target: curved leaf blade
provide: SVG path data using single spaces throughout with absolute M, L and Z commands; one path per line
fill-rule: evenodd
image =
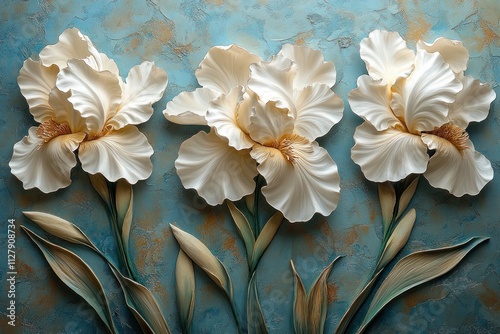
M 38 247 L 42 252 L 48 263 L 56 275 L 60 278 L 63 283 L 87 301 L 88 304 L 93 308 L 104 323 L 108 331 L 112 333 L 116 332 L 105 293 L 100 281 L 90 267 L 76 254 L 62 247 L 52 243 L 44 239 L 26 227 L 21 226 L 31 239 Z
M 410 289 L 443 275 L 451 270 L 474 248 L 479 244 L 489 239 L 485 237 L 474 237 L 462 243 L 453 246 L 412 253 L 399 261 L 381 284 L 372 301 L 358 333 L 362 333 L 366 327 L 382 309 L 386 305 L 395 298 Z
M 118 221 L 121 226 L 121 236 L 124 248 L 127 256 L 129 256 L 129 246 L 130 232 L 132 223 L 133 211 L 133 192 L 132 187 L 125 179 L 121 179 L 116 182 L 115 199 L 116 208 Z
M 194 312 L 195 294 L 195 279 L 193 263 L 189 257 L 180 249 L 177 259 L 175 272 L 176 282 L 176 292 L 178 305 L 183 333 L 191 333 L 191 326 Z
M 411 181 L 410 185 L 404 190 L 400 197 L 398 207 L 396 218 L 397 219 L 401 216 L 408 206 L 415 193 L 418 183 L 420 177 L 418 175 L 417 177 Z
M 396 193 L 394 188 L 390 181 L 386 181 L 378 184 L 378 191 L 379 199 L 383 221 L 383 225 L 384 235 L 385 236 L 389 229 L 394 213 L 396 202 Z
M 110 203 L 110 197 L 108 185 L 108 182 L 103 175 L 98 173 L 99 174 L 89 174 L 89 177 L 92 185 L 97 192 L 103 200 L 109 207 Z
M 257 291 L 256 278 L 256 273 L 254 272 L 251 277 L 248 288 L 247 303 L 247 328 L 248 334 L 267 334 L 268 332 L 265 321 L 260 304 Z
M 308 308 L 307 295 L 305 288 L 292 260 L 291 261 L 291 265 L 294 277 L 294 293 L 293 310 L 293 314 L 294 332 L 297 334 L 308 334 L 308 316 L 309 312 Z
M 233 202 L 227 200 L 227 205 L 238 231 L 244 242 L 245 247 L 247 256 L 247 258 L 250 261 L 254 249 L 255 239 L 252 230 L 249 223 L 247 219 L 241 211 L 235 206 Z
M 272 240 L 276 234 L 280 226 L 283 219 L 283 214 L 278 210 L 266 223 L 263 228 L 255 242 L 254 248 L 252 253 L 251 262 L 251 271 L 254 272 L 260 259 Z

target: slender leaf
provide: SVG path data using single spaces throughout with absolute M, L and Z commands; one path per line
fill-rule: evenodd
M 102 174 L 98 173 L 99 174 L 89 174 L 90 181 L 94 188 L 100 196 L 104 201 L 106 203 L 110 206 L 110 196 L 108 186 L 108 182 Z
M 238 230 L 238 231 L 244 242 L 245 247 L 247 256 L 247 259 L 251 259 L 255 242 L 255 239 L 251 228 L 249 223 L 247 219 L 243 214 L 231 201 L 227 201 L 227 205 L 230 211 L 232 217 Z
M 384 237 L 388 231 L 390 227 L 391 222 L 394 215 L 394 211 L 396 203 L 396 193 L 394 188 L 390 181 L 386 181 L 378 184 L 378 191 L 383 221 Z
M 381 284 L 372 301 L 358 333 L 362 333 L 368 325 L 381 310 L 386 305 L 395 298 L 410 289 L 445 274 L 451 270 L 475 247 L 489 238 L 481 237 L 474 237 L 463 243 L 448 247 L 412 253 L 399 261 Z
M 170 225 L 175 237 L 181 248 L 191 260 L 197 264 L 226 294 L 232 302 L 232 285 L 230 279 L 224 266 L 199 239 L 171 224 Z
M 251 212 L 254 212 L 255 208 L 255 199 L 256 193 L 252 193 L 252 194 L 245 196 L 244 199 L 247 209 Z
M 251 277 L 248 288 L 247 303 L 247 326 L 248 334 L 266 334 L 268 333 L 261 307 L 259 302 L 256 283 L 256 273 L 254 272 Z
M 294 297 L 293 312 L 294 332 L 298 334 L 308 333 L 308 316 L 309 312 L 307 302 L 307 294 L 305 288 L 299 275 L 296 270 L 292 259 L 291 261 L 291 265 L 294 277 Z
M 399 252 L 406 244 L 413 228 L 416 217 L 416 213 L 415 209 L 411 209 L 401 220 L 396 227 L 389 238 L 375 270 L 377 272 L 385 267 Z
M 251 259 L 251 273 L 255 270 L 260 259 L 272 240 L 276 234 L 283 219 L 283 214 L 278 210 L 266 223 L 263 228 L 258 237 L 255 243 Z
M 21 226 L 31 239 L 38 247 L 42 252 L 47 261 L 54 272 L 61 280 L 67 286 L 87 301 L 88 304 L 95 310 L 106 326 L 107 330 L 112 333 L 116 332 L 105 293 L 100 281 L 90 267 L 78 256 L 72 252 L 60 246 L 54 244 L 42 238 L 32 231 L 25 227 Z
M 117 278 L 122 288 L 127 305 L 135 317 L 144 333 L 154 333 L 158 334 L 165 333 L 171 333 L 166 321 L 155 298 L 149 290 L 144 286 L 122 275 L 113 265 L 109 265 L 109 266 Z
M 396 218 L 397 219 L 401 216 L 406 209 L 409 203 L 413 197 L 415 193 L 418 183 L 419 179 L 419 175 L 412 180 L 410 184 L 403 192 L 399 200 L 398 209 L 397 213 Z
M 193 317 L 195 298 L 195 278 L 193 264 L 190 258 L 180 249 L 177 259 L 175 272 L 176 282 L 176 289 L 177 301 L 183 333 L 191 333 L 191 326 Z
M 117 216 L 118 222 L 121 226 L 121 236 L 123 244 L 124 249 L 127 256 L 129 259 L 129 248 L 130 232 L 132 223 L 133 211 L 133 193 L 132 186 L 125 180 L 121 179 L 116 182 L 116 190 L 115 197 Z

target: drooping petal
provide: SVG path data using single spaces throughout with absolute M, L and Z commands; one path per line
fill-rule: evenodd
M 424 175 L 433 187 L 445 189 L 455 196 L 460 197 L 466 194 L 473 195 L 477 195 L 480 191 L 488 182 L 492 180 L 494 173 L 490 161 L 483 155 L 476 151 L 470 139 L 468 143 L 469 148 L 462 151 L 458 150 L 453 144 L 445 139 L 429 134 L 423 134 L 422 139 L 430 149 L 436 150 L 434 154 L 430 159 L 428 167 Z
M 284 45 L 279 53 L 280 54 L 291 60 L 298 65 L 298 70 L 294 82 L 295 88 L 300 89 L 313 84 L 324 84 L 332 88 L 336 81 L 336 72 L 334 64 L 331 62 L 326 62 L 321 51 L 312 49 L 306 46 L 302 46 L 287 44 Z
M 231 146 L 238 150 L 247 149 L 251 148 L 254 144 L 250 137 L 239 127 L 237 120 L 237 112 L 239 105 L 243 98 L 243 87 L 239 86 L 235 86 L 226 96 L 225 94 L 221 95 L 218 99 L 214 100 L 210 103 L 210 107 L 206 115 L 207 124 L 211 127 L 215 129 L 218 135 L 227 139 L 229 146 Z
M 415 56 L 414 52 L 407 47 L 406 43 L 397 32 L 391 32 L 375 30 L 370 33 L 368 38 L 363 39 L 360 43 L 360 56 L 365 63 L 368 72 L 371 77 L 376 80 L 383 79 L 387 84 L 392 85 L 398 77 L 407 77 L 413 69 L 413 64 Z
M 326 150 L 320 147 L 317 143 L 303 139 L 293 142 L 293 150 L 295 157 L 292 162 L 285 157 L 278 149 L 256 145 L 251 152 L 252 157 L 259 163 L 258 169 L 262 176 L 266 179 L 267 185 L 262 188 L 262 192 L 268 203 L 281 212 L 290 222 L 309 221 L 316 212 L 325 216 L 329 215 L 337 206 L 340 193 L 340 181 L 336 164 L 331 158 Z
M 405 78 L 399 79 L 393 87 L 394 92 L 391 106 L 396 115 L 404 115 L 404 119 L 409 131 L 413 133 L 417 133 L 421 131 L 431 131 L 447 122 L 448 106 L 450 103 L 454 102 L 457 94 L 463 87 L 460 81 L 456 79 L 454 74 L 439 53 L 429 53 L 425 51 L 419 51 L 415 59 L 415 68 L 411 75 L 406 79 Z
M 258 62 L 262 60 L 261 58 L 236 45 L 228 46 L 217 46 L 210 49 L 201 63 L 195 74 L 200 85 L 204 87 L 209 88 L 217 92 L 227 94 L 234 86 L 246 86 L 249 76 L 249 68 L 250 64 Z
M 78 147 L 80 142 L 85 138 L 85 133 L 79 133 L 63 135 L 55 137 L 47 142 L 37 136 L 37 127 L 31 127 L 27 136 L 14 145 L 14 150 L 12 158 L 9 164 L 11 171 L 17 178 L 23 182 L 24 189 L 38 188 L 45 193 L 49 193 L 68 186 L 71 182 L 70 176 L 71 170 L 76 164 L 76 158 L 74 152 Z
M 425 50 L 430 53 L 439 52 L 444 59 L 446 63 L 448 63 L 453 71 L 453 72 L 460 73 L 466 70 L 469 57 L 468 49 L 466 49 L 461 41 L 446 39 L 448 38 L 439 37 L 432 43 L 427 43 L 423 41 L 417 41 L 417 50 Z
M 121 129 L 110 132 L 103 136 L 93 140 L 83 142 L 80 146 L 79 153 L 79 158 L 85 171 L 91 174 L 101 173 L 105 178 L 111 182 L 115 182 L 119 179 L 123 178 L 131 184 L 135 184 L 139 180 L 147 179 L 152 174 L 152 165 L 150 158 L 154 152 L 145 135 L 140 132 L 135 126 L 130 125 Z
M 483 120 L 487 117 L 490 107 L 491 102 L 495 99 L 496 95 L 492 88 L 487 84 L 483 84 L 478 80 L 474 80 L 471 76 L 467 75 L 460 79 L 463 85 L 463 89 L 458 93 L 456 99 L 449 107 L 448 119 L 454 124 L 464 129 L 468 126 L 469 122 L 478 122 Z
M 144 62 L 140 65 L 134 66 L 130 71 L 126 80 L 122 97 L 122 102 L 118 111 L 108 123 L 116 130 L 130 124 L 133 125 L 140 124 L 148 120 L 153 113 L 152 104 L 161 99 L 167 85 L 168 79 L 167 73 L 160 68 L 155 66 L 153 62 Z
M 47 45 L 40 53 L 40 59 L 45 66 L 57 65 L 60 69 L 64 69 L 67 65 L 67 61 L 70 59 L 84 59 L 92 55 L 92 53 L 98 53 L 88 37 L 83 34 L 76 28 L 71 28 L 65 30 L 59 37 L 59 41 L 54 45 Z
M 91 132 L 96 133 L 100 132 L 103 128 L 107 120 L 114 115 L 121 101 L 122 92 L 117 77 L 108 71 L 99 72 L 91 68 L 83 60 L 68 60 L 68 67 L 61 71 L 58 76 L 56 84 L 59 89 L 64 92 L 70 91 L 71 95 L 68 99 L 73 105 L 75 110 L 79 111 L 86 120 L 87 127 Z
M 164 116 L 170 121 L 174 123 L 186 125 L 207 125 L 205 116 L 210 106 L 210 102 L 220 96 L 220 93 L 208 88 L 199 88 L 192 92 L 182 92 L 167 103 L 166 108 L 163 112 Z
M 427 154 L 427 147 L 422 141 L 419 136 L 404 132 L 391 128 L 384 131 L 377 131 L 373 126 L 365 122 L 357 127 L 354 136 L 355 144 L 351 150 L 351 157 L 354 162 L 359 165 L 366 178 L 374 182 L 394 181 L 398 181 L 413 173 L 418 174 L 423 173 L 426 169 L 429 158 Z
M 69 92 L 64 92 L 60 91 L 57 87 L 54 87 L 49 95 L 49 105 L 53 108 L 54 120 L 59 124 L 66 124 L 69 126 L 72 133 L 81 132 L 86 132 L 87 128 L 85 120 L 80 113 L 81 112 L 76 111 L 71 103 L 68 99 L 72 94 Z
M 287 58 L 281 55 L 273 56 L 271 61 L 258 63 L 250 65 L 250 78 L 247 86 L 260 97 L 259 98 L 265 102 L 269 101 L 273 101 L 277 102 L 277 107 L 282 108 L 288 108 L 295 117 L 296 113 L 293 96 L 294 85 L 294 81 L 297 71 L 297 65 Z
M 288 110 L 276 107 L 276 102 L 272 101 L 265 103 L 261 101 L 257 101 L 254 104 L 254 109 L 250 118 L 250 124 L 248 127 L 249 133 L 252 139 L 263 145 L 277 145 L 277 143 L 284 135 L 293 133 L 294 127 L 294 120 L 292 116 L 288 115 Z
M 358 88 L 350 91 L 348 95 L 348 100 L 353 112 L 367 121 L 379 131 L 383 131 L 400 123 L 399 119 L 395 116 L 390 107 L 390 103 L 392 95 L 389 85 L 385 84 L 380 80 L 375 80 L 371 77 L 367 75 L 363 75 L 358 78 L 357 82 Z
M 343 115 L 343 111 L 344 107 L 342 99 L 330 89 L 330 87 L 324 84 L 313 84 L 299 91 L 296 91 L 295 98 L 296 115 L 295 120 L 295 133 L 299 134 L 307 138 L 311 141 L 326 134 L 332 127 L 340 121 Z
M 26 98 L 30 112 L 34 117 L 35 121 L 41 123 L 54 117 L 54 111 L 52 107 L 49 103 L 49 94 L 56 84 L 56 80 L 59 69 L 55 66 L 46 67 L 39 61 L 34 61 L 30 58 L 24 62 L 17 80 L 22 94 Z
M 249 150 L 237 150 L 231 147 L 213 131 L 208 134 L 201 131 L 180 145 L 179 155 L 175 163 L 175 167 L 184 187 L 188 189 L 195 189 L 202 198 L 210 205 L 217 205 L 222 203 L 226 199 L 233 201 L 238 200 L 254 191 L 255 187 L 254 177 L 258 174 L 255 161 L 250 157 Z

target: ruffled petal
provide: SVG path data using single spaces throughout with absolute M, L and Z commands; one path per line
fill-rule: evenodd
M 222 203 L 226 199 L 233 201 L 241 199 L 244 196 L 252 193 L 255 189 L 255 184 L 254 177 L 258 174 L 255 161 L 250 157 L 249 150 L 237 150 L 231 147 L 213 131 L 208 134 L 202 131 L 181 144 L 178 157 L 175 163 L 175 167 L 185 189 L 195 189 L 202 198 L 210 205 L 217 205 Z
M 463 85 L 463 89 L 457 94 L 456 100 L 449 106 L 449 112 L 448 117 L 451 122 L 452 123 L 464 129 L 468 126 L 469 122 L 478 122 L 484 120 L 487 116 L 489 112 L 491 102 L 495 99 L 496 95 L 492 88 L 487 84 L 482 84 L 479 80 L 475 80 L 470 76 L 464 76 L 460 79 Z
M 296 92 L 294 100 L 296 108 L 295 133 L 299 134 L 307 138 L 311 141 L 326 134 L 330 129 L 342 119 L 344 106 L 342 99 L 331 90 L 330 87 L 324 84 L 314 84 Z
M 403 114 L 406 125 L 409 131 L 413 133 L 418 133 L 422 131 L 432 131 L 435 127 L 439 127 L 448 121 L 448 105 L 455 101 L 457 93 L 463 88 L 461 83 L 456 77 L 439 53 L 429 53 L 425 51 L 419 51 L 415 59 L 415 68 L 411 75 L 406 79 L 399 79 L 393 87 L 394 92 L 391 107 L 397 115 Z
M 281 212 L 291 222 L 309 221 L 316 212 L 325 216 L 329 215 L 337 206 L 340 194 L 340 181 L 337 166 L 326 150 L 322 148 L 315 142 L 310 142 L 306 140 L 300 140 L 293 143 L 294 159 L 291 163 L 278 149 L 256 145 L 251 152 L 252 157 L 257 160 L 259 173 L 266 179 L 267 185 L 262 188 L 262 192 L 268 203 Z
M 84 62 L 80 60 L 69 60 L 68 67 L 59 73 L 56 84 L 59 89 L 64 92 L 71 92 L 71 96 L 67 99 L 73 104 L 75 110 L 79 111 L 86 120 L 87 127 L 93 133 L 97 133 L 101 131 L 109 118 L 113 117 L 121 101 L 122 92 L 117 77 L 108 71 L 99 72 L 91 68 Z
M 166 108 L 163 112 L 164 116 L 170 121 L 174 123 L 186 125 L 207 125 L 205 116 L 210 106 L 210 102 L 220 96 L 220 93 L 208 88 L 199 88 L 192 92 L 182 92 L 167 103 Z
M 85 63 L 97 71 L 108 71 L 120 78 L 120 82 L 122 85 L 121 77 L 119 77 L 119 70 L 117 65 L 114 60 L 110 59 L 107 55 L 103 53 L 99 53 L 97 50 L 93 49 L 92 51 L 92 55 L 84 59 Z
M 426 169 L 429 158 L 427 154 L 427 147 L 422 141 L 420 137 L 409 133 L 402 132 L 392 128 L 380 132 L 367 122 L 357 127 L 354 136 L 355 144 L 351 151 L 351 157 L 354 162 L 359 165 L 366 178 L 374 182 L 394 181 L 398 181 L 413 173 L 418 174 L 423 173 Z
M 293 133 L 294 127 L 294 118 L 288 114 L 288 110 L 276 107 L 276 102 L 272 101 L 265 103 L 261 101 L 255 101 L 253 111 L 250 117 L 250 123 L 248 127 L 249 133 L 252 139 L 263 145 L 271 145 L 277 143 L 284 135 Z
M 121 104 L 118 111 L 112 119 L 107 123 L 115 129 L 118 129 L 130 124 L 140 124 L 147 121 L 153 113 L 152 104 L 161 99 L 167 85 L 168 79 L 167 73 L 160 68 L 155 66 L 153 62 L 143 62 L 141 65 L 135 66 L 129 72 L 124 88 Z
M 201 63 L 195 74 L 200 85 L 204 87 L 209 88 L 217 92 L 227 94 L 234 86 L 246 86 L 249 76 L 249 65 L 263 60 L 259 57 L 236 45 L 229 46 L 217 46 L 210 49 Z
M 61 69 L 66 68 L 68 59 L 84 59 L 92 55 L 98 53 L 88 37 L 83 34 L 76 28 L 71 28 L 65 30 L 59 37 L 59 41 L 54 45 L 47 45 L 40 53 L 40 59 L 45 66 L 57 65 Z
M 9 164 L 11 171 L 17 178 L 23 182 L 24 189 L 38 188 L 45 193 L 49 193 L 68 186 L 71 182 L 70 176 L 71 170 L 76 164 L 76 158 L 74 152 L 78 147 L 80 142 L 85 138 L 85 133 L 78 133 L 58 136 L 46 142 L 37 136 L 37 127 L 30 127 L 28 135 L 14 145 L 14 150 L 12 158 Z
M 54 120 L 59 124 L 66 124 L 69 126 L 72 133 L 82 132 L 86 132 L 87 128 L 85 120 L 80 113 L 74 109 L 72 104 L 70 103 L 68 99 L 71 95 L 71 92 L 64 92 L 60 91 L 56 86 L 49 94 L 49 104 L 53 107 Z
M 30 58 L 24 62 L 17 80 L 22 94 L 26 98 L 30 112 L 34 117 L 35 121 L 41 123 L 54 117 L 54 111 L 52 107 L 49 103 L 49 94 L 56 84 L 56 80 L 59 69 L 55 66 L 46 67 L 39 61 L 34 61 Z
M 379 131 L 383 131 L 400 123 L 399 119 L 395 116 L 390 107 L 390 103 L 392 95 L 389 84 L 385 84 L 380 80 L 375 80 L 371 77 L 367 75 L 363 75 L 358 78 L 357 82 L 358 88 L 350 91 L 348 95 L 348 100 L 353 112 L 367 121 Z
M 130 125 L 124 128 L 110 132 L 106 135 L 93 140 L 83 142 L 80 146 L 79 155 L 83 170 L 91 174 L 101 173 L 111 183 L 123 178 L 131 184 L 135 184 L 139 180 L 147 179 L 152 174 L 152 165 L 150 158 L 154 152 L 145 135 L 140 132 L 135 126 Z
M 469 141 L 468 148 L 460 152 L 452 143 L 442 138 L 432 135 L 424 134 L 421 139 L 428 145 L 430 149 L 436 150 L 429 163 L 427 170 L 424 175 L 433 187 L 445 189 L 455 196 L 460 197 L 466 194 L 471 195 L 476 195 L 488 182 L 492 180 L 494 173 L 490 161 L 483 155 L 475 150 L 473 144 Z
M 239 127 L 237 120 L 237 111 L 240 103 L 243 99 L 243 92 L 241 86 L 235 86 L 227 95 L 223 95 L 217 99 L 211 102 L 210 107 L 206 115 L 207 124 L 211 127 L 215 129 L 218 135 L 227 139 L 229 146 L 233 147 L 238 150 L 251 148 L 254 144 L 250 137 Z
M 461 41 L 447 39 L 447 38 L 440 37 L 436 39 L 433 43 L 427 43 L 423 41 L 418 41 L 417 46 L 417 50 L 425 50 L 430 53 L 439 52 L 444 59 L 446 63 L 448 63 L 453 71 L 456 73 L 460 73 L 466 70 L 469 57 L 468 49 L 466 49 Z
M 413 69 L 413 64 L 415 56 L 414 52 L 407 47 L 406 43 L 397 32 L 391 32 L 375 30 L 370 33 L 368 38 L 363 39 L 360 43 L 360 56 L 365 63 L 369 75 L 376 80 L 383 79 L 387 84 L 392 85 L 398 77 L 407 77 Z
M 296 112 L 293 95 L 294 93 L 294 81 L 297 71 L 297 65 L 287 58 L 281 55 L 273 56 L 271 61 L 254 64 L 250 65 L 250 79 L 247 86 L 260 97 L 264 102 L 273 101 L 277 102 L 277 107 L 282 108 L 288 108 L 293 115 L 296 116 Z
M 300 89 L 313 84 L 324 84 L 332 88 L 336 81 L 336 72 L 334 64 L 331 62 L 326 62 L 321 51 L 312 49 L 306 46 L 300 46 L 287 44 L 284 45 L 279 53 L 280 54 L 291 60 L 298 65 L 298 70 L 294 82 L 295 88 Z

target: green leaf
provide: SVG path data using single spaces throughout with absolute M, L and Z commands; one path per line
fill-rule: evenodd
M 113 265 L 109 264 L 109 266 L 120 283 L 127 305 L 135 317 L 144 333 L 154 333 L 158 334 L 167 333 L 165 334 L 171 333 L 166 321 L 156 300 L 150 291 L 144 286 L 122 275 Z
M 183 333 L 190 333 L 193 316 L 195 299 L 195 278 L 193 264 L 190 258 L 180 249 L 177 259 L 175 272 L 176 282 L 176 289 L 177 301 Z
M 247 256 L 247 259 L 251 259 L 255 242 L 255 239 L 251 228 L 249 223 L 247 219 L 239 209 L 235 206 L 233 202 L 229 201 L 226 202 L 239 233 L 242 238 L 244 242 L 245 247 Z
M 419 175 L 412 180 L 410 184 L 403 192 L 400 197 L 398 207 L 396 218 L 397 219 L 401 216 L 407 207 L 414 195 L 418 184 L 419 179 Z
M 41 228 L 52 235 L 72 243 L 84 245 L 94 250 L 98 250 L 92 242 L 76 225 L 59 217 L 47 213 L 26 211 L 22 213 L 28 218 L 34 222 Z
M 394 211 L 396 203 L 396 193 L 394 188 L 391 182 L 388 181 L 378 184 L 378 189 L 379 199 L 383 221 L 384 236 L 387 234 L 394 215 Z
M 294 277 L 294 293 L 293 312 L 294 332 L 298 334 L 308 333 L 308 316 L 309 312 L 307 302 L 307 294 L 305 288 L 299 275 L 296 270 L 292 259 L 291 261 L 291 265 Z
M 254 272 L 251 277 L 248 288 L 247 303 L 247 326 L 248 334 L 266 334 L 268 333 L 264 318 L 259 301 L 257 292 L 256 279 L 256 273 Z
M 278 210 L 265 224 L 256 241 L 253 250 L 251 258 L 251 272 L 255 271 L 255 270 L 260 259 L 274 237 L 279 228 L 281 223 L 283 219 L 283 214 Z
M 129 257 L 129 248 L 130 232 L 132 223 L 133 211 L 133 193 L 132 186 L 125 180 L 121 179 L 116 182 L 115 201 L 117 214 L 117 218 L 120 225 L 122 242 L 127 257 Z
M 463 243 L 448 247 L 412 253 L 399 261 L 381 284 L 372 301 L 358 333 L 362 333 L 368 325 L 381 310 L 386 305 L 395 298 L 410 289 L 445 274 L 451 270 L 475 247 L 489 238 L 481 237 L 474 237 Z
M 103 200 L 104 202 L 108 204 L 109 207 L 110 203 L 110 196 L 108 186 L 108 182 L 102 174 L 98 173 L 99 174 L 89 174 L 90 181 L 94 188 Z
M 174 236 L 181 248 L 191 260 L 197 264 L 226 294 L 232 302 L 233 297 L 232 286 L 230 279 L 224 266 L 211 252 L 202 242 L 192 235 L 171 224 L 170 225 Z
M 416 213 L 415 209 L 411 209 L 401 220 L 397 225 L 388 240 L 375 270 L 377 272 L 385 267 L 399 252 L 406 244 L 413 228 L 416 217 Z
M 38 247 L 42 252 L 47 261 L 54 272 L 61 280 L 67 286 L 87 301 L 87 302 L 97 313 L 106 326 L 107 330 L 112 333 L 116 332 L 105 293 L 100 281 L 90 267 L 78 256 L 72 252 L 60 246 L 54 244 L 42 238 L 32 231 L 25 227 L 21 226 L 31 239 Z

